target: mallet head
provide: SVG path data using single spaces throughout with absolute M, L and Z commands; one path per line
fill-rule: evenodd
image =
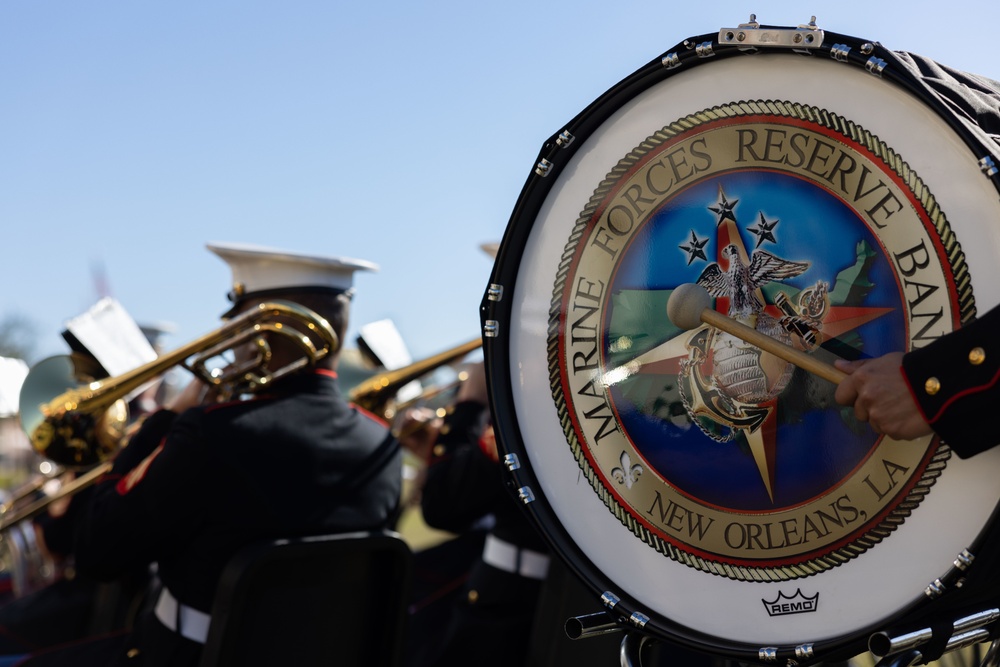
M 691 283 L 680 285 L 672 291 L 667 304 L 667 315 L 671 322 L 676 326 L 684 330 L 692 330 L 702 325 L 701 314 L 704 310 L 712 307 L 712 297 L 704 287 Z

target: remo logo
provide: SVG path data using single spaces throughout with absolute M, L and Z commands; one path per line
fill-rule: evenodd
M 901 442 L 878 435 L 833 400 L 835 386 L 708 325 L 684 332 L 667 319 L 666 303 L 675 287 L 697 282 L 713 297 L 714 309 L 828 363 L 838 357 L 858 359 L 919 347 L 954 329 L 971 316 L 971 289 L 961 252 L 933 195 L 901 156 L 860 127 L 823 109 L 759 100 L 709 109 L 661 129 L 610 168 L 575 224 L 554 287 L 549 346 L 551 384 L 565 434 L 582 471 L 610 511 L 641 540 L 670 559 L 735 580 L 778 581 L 807 576 L 838 565 L 876 546 L 930 494 L 951 453 L 935 439 Z

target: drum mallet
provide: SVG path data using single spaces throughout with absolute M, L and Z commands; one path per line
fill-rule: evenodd
M 696 284 L 689 283 L 678 286 L 669 297 L 667 305 L 667 316 L 674 325 L 685 330 L 694 329 L 704 323 L 726 332 L 771 354 L 835 384 L 839 384 L 848 375 L 838 369 L 804 352 L 785 344 L 717 311 L 712 308 L 712 298 L 705 288 Z

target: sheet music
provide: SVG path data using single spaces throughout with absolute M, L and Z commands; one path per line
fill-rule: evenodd
M 89 351 L 112 377 L 116 376 L 156 359 L 157 354 L 137 324 L 120 303 L 111 297 L 105 297 L 84 313 L 66 322 L 67 331 L 82 345 Z

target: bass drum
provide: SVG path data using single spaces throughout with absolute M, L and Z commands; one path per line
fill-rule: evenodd
M 832 400 L 835 386 L 709 327 L 682 332 L 666 317 L 667 298 L 680 284 L 701 283 L 714 295 L 714 308 L 823 360 L 869 357 L 925 345 L 1000 303 L 1000 203 L 997 169 L 997 84 L 862 40 L 809 27 L 770 28 L 751 23 L 685 41 L 614 86 L 545 143 L 505 232 L 481 312 L 494 417 L 512 485 L 552 547 L 613 614 L 644 634 L 735 660 L 809 663 L 862 652 L 869 634 L 920 615 L 934 597 L 954 604 L 960 584 L 971 581 L 997 506 L 1000 448 L 963 461 L 935 437 L 901 443 L 879 435 Z

